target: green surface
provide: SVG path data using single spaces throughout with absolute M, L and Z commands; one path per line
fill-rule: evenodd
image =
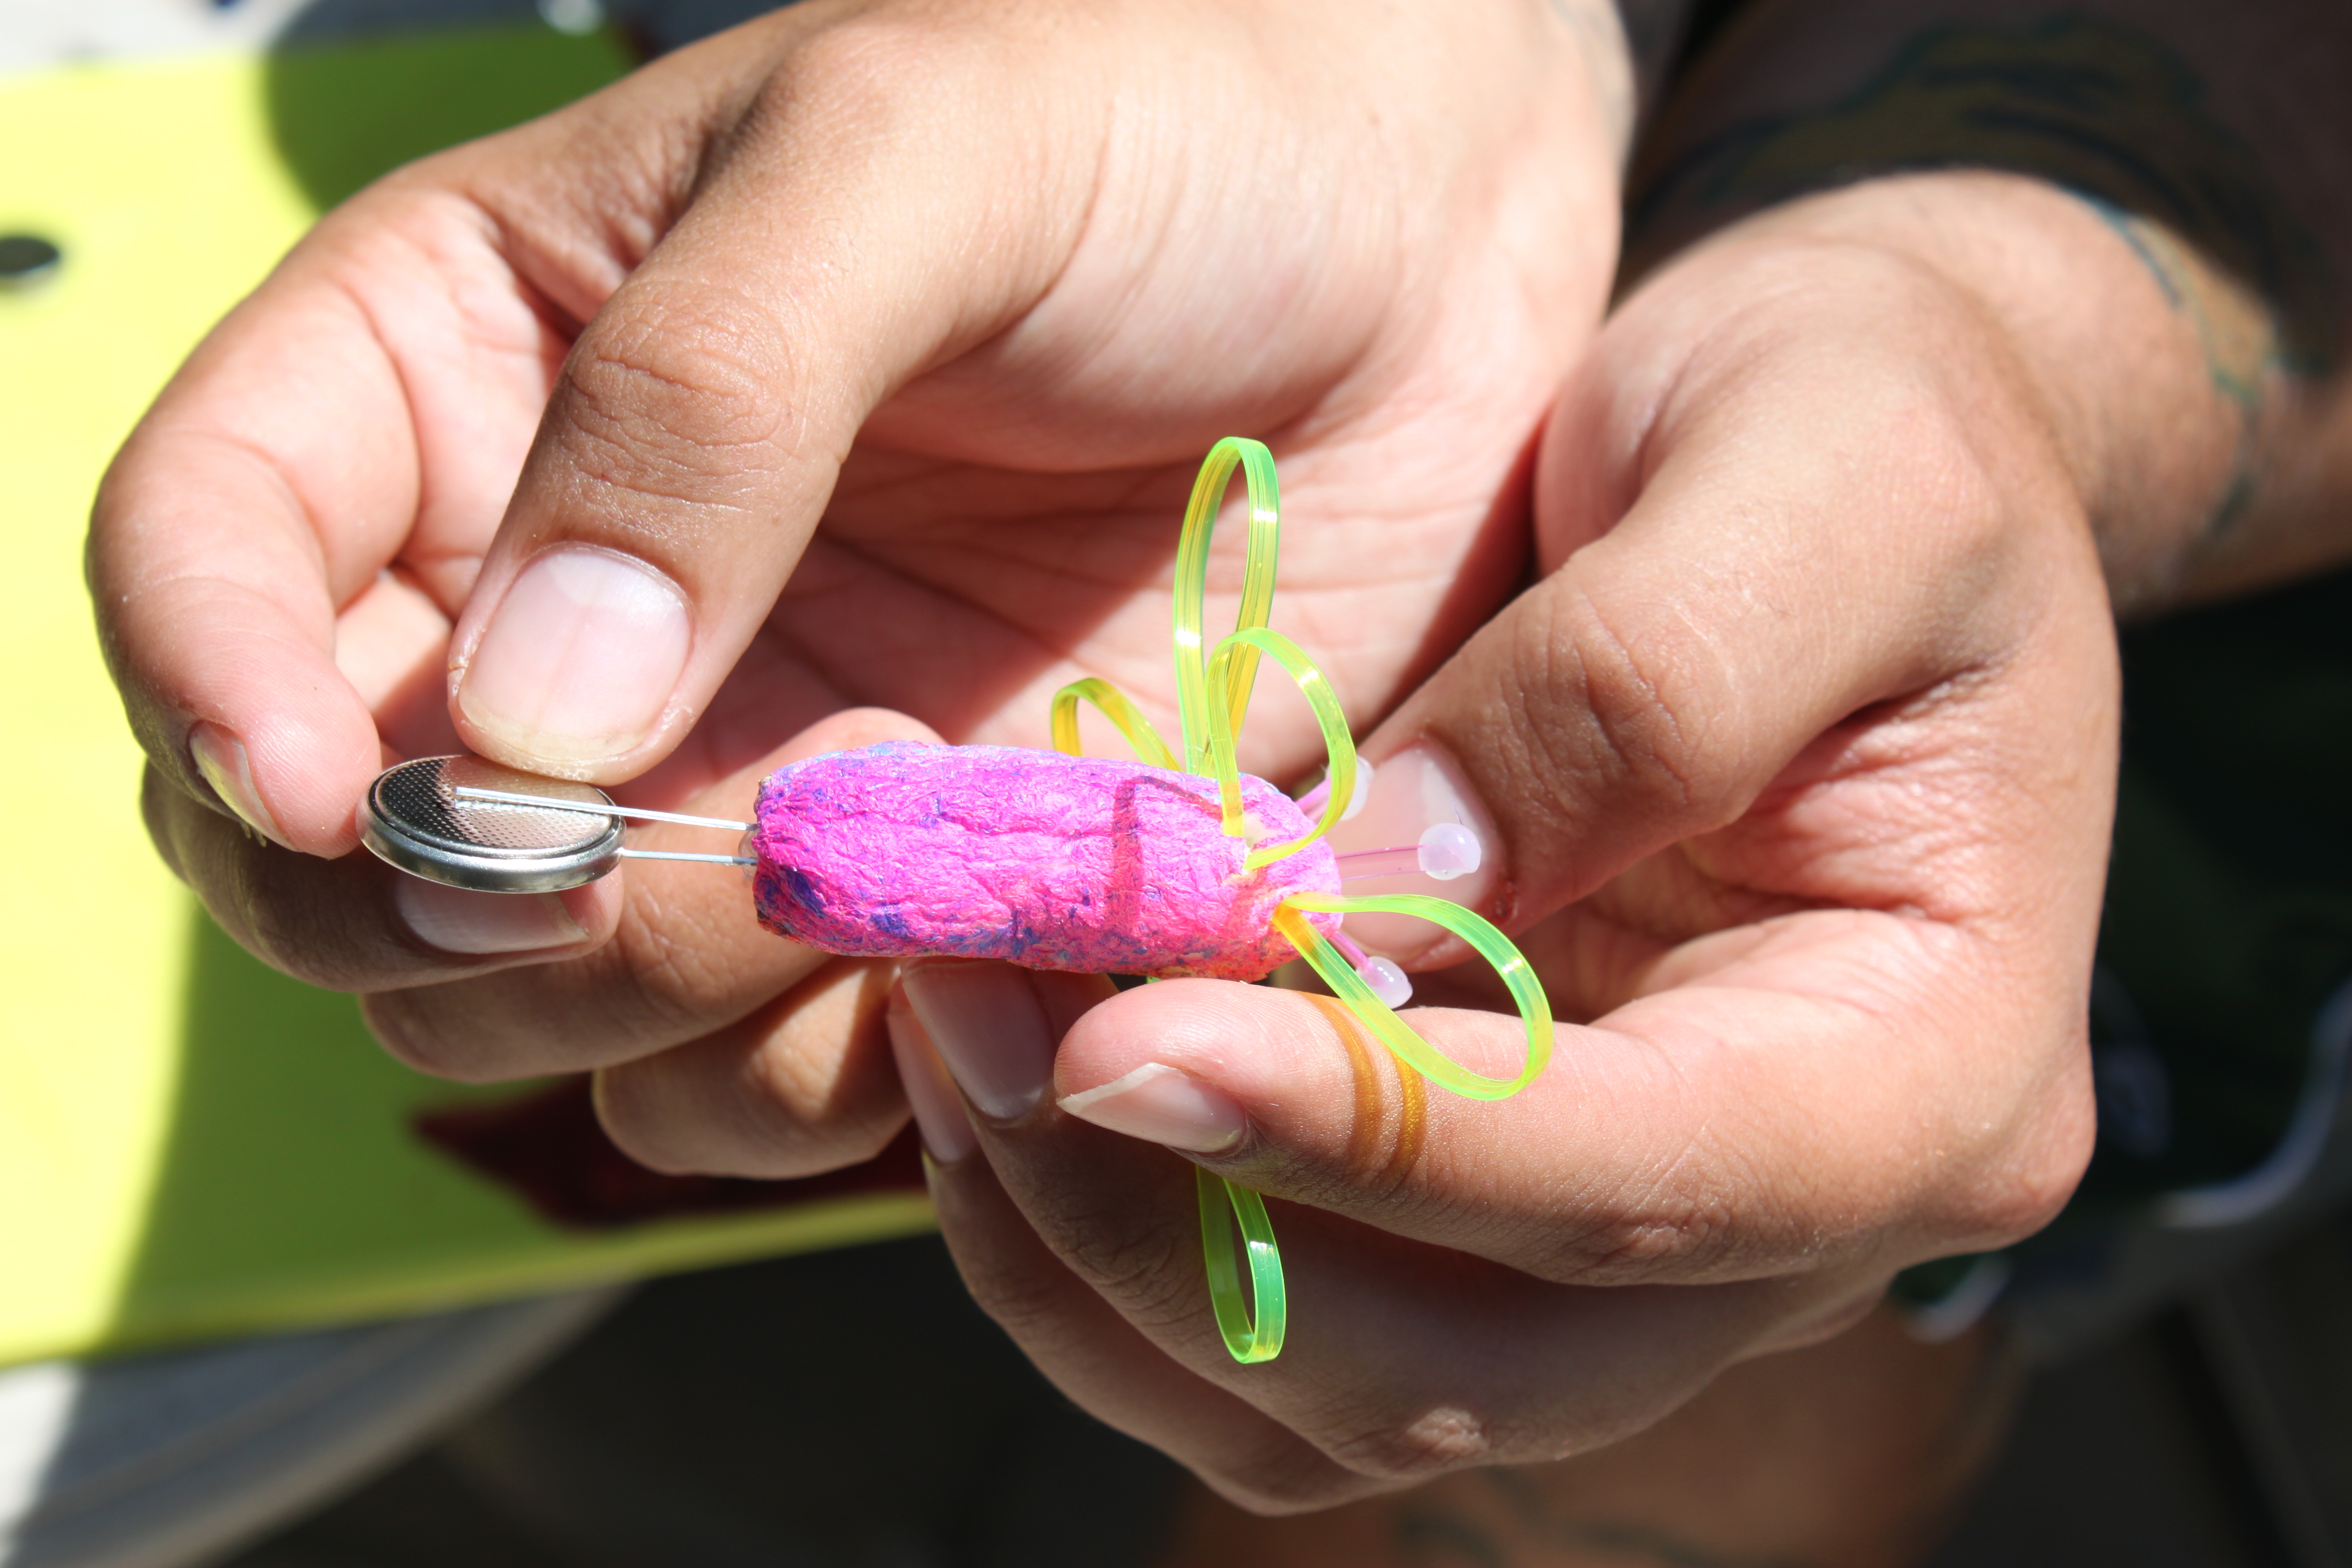
M 327 202 L 408 158 L 540 112 L 620 76 L 628 63 L 612 40 L 513 28 L 131 65 L 91 65 L 0 79 L 0 143 L 42 151 L 0 166 L 0 231 L 46 235 L 64 252 L 56 275 L 34 288 L 0 291 L 0 531 L 12 567 L 11 615 L 0 618 L 0 723 L 16 742 L 0 779 L 0 815 L 14 826 L 0 916 L 0 1362 L 404 1310 L 908 1231 L 929 1223 L 920 1196 L 900 1193 L 583 1232 L 551 1228 L 505 1189 L 478 1179 L 409 1133 L 412 1111 L 517 1089 L 466 1090 L 408 1072 L 373 1047 L 351 998 L 318 992 L 263 968 L 224 938 L 158 863 L 138 817 L 140 760 L 98 653 L 79 569 L 85 518 L 99 473 L 141 410 L 205 330 L 261 278 Z
M 382 174 L 427 153 L 503 129 L 561 107 L 616 79 L 628 68 L 627 58 L 609 35 L 570 36 L 537 28 L 481 30 L 379 39 L 362 45 L 294 45 L 264 57 L 262 79 L 265 108 L 273 139 L 287 173 L 316 208 L 331 207 Z

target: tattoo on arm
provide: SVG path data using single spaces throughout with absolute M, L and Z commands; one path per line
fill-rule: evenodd
M 2203 531 L 2208 542 L 2221 537 L 2251 500 L 2255 487 L 2260 425 L 2264 406 L 2279 382 L 2294 374 L 2271 314 L 2241 283 L 2219 270 L 2162 224 L 2086 193 L 2074 193 L 2116 233 L 2154 278 L 2175 311 L 2190 321 L 2201 344 L 2207 374 L 2217 395 L 2238 411 L 2240 425 L 2231 478 Z
M 1635 173 L 1628 230 L 1707 226 L 1778 202 L 1885 174 L 1975 168 L 2021 174 L 2047 181 L 2085 201 L 2140 260 L 2199 337 L 2214 389 L 2239 414 L 2238 460 L 2205 536 L 2217 539 L 2252 496 L 2264 405 L 2280 386 L 2325 375 L 2342 347 L 2338 293 L 2319 241 L 2294 216 L 2246 143 L 2208 112 L 2197 72 L 2153 38 L 2109 22 L 2064 17 L 2027 26 L 1951 25 L 1921 33 L 1847 98 L 1822 110 L 1769 118 L 1675 147 L 1669 115 L 1654 156 Z

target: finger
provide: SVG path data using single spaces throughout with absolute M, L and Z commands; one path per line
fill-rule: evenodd
M 594 1079 L 599 1119 L 616 1144 L 638 1163 L 658 1171 L 778 1179 L 816 1174 L 872 1158 L 904 1127 L 908 1113 L 890 1058 L 882 1022 L 894 965 L 836 960 L 746 1018 L 699 1040 L 599 1071 Z
M 1124 994 L 1082 1018 L 1061 1045 L 1053 1089 L 1071 1115 L 1176 1152 L 1245 1185 L 1557 1280 L 1710 1282 L 1879 1261 L 1894 1266 L 2011 1240 L 2042 1225 L 2072 1190 L 2086 1131 L 2073 1053 L 2016 1071 L 1994 1070 L 1963 1036 L 2021 1037 L 2049 1028 L 2032 976 L 2012 974 L 1995 950 L 1948 927 L 1868 911 L 1810 914 L 1692 943 L 1656 973 L 1647 994 L 1590 1027 L 1561 1026 L 1550 1067 L 1510 1100 L 1477 1102 L 1425 1086 L 1333 1000 L 1206 982 L 1174 982 Z M 1441 1053 L 1490 1077 L 1515 1072 L 1525 1046 L 1516 1016 L 1481 1012 L 1413 1008 L 1405 1017 Z
M 1024 100 L 1036 63 L 1005 35 L 851 23 L 820 29 L 794 43 L 700 182 L 693 205 L 598 312 L 572 350 L 501 530 L 454 639 L 451 697 L 461 731 L 478 751 L 541 773 L 611 781 L 638 773 L 678 742 L 769 612 L 824 509 L 851 441 L 873 407 L 914 374 L 998 332 L 1048 288 L 1080 228 L 1091 184 L 1089 155 L 1048 155 L 1048 129 L 1063 146 L 1092 147 L 1089 132 L 1024 115 L 971 115 L 965 105 Z
M 338 856 L 357 845 L 352 810 L 381 761 L 370 713 L 334 664 L 335 614 L 394 553 L 417 500 L 416 452 L 397 374 L 356 303 L 326 275 L 314 239 L 213 333 L 159 400 L 110 467 L 95 505 L 88 565 L 104 646 L 135 730 L 162 776 L 194 798 L 232 813 L 275 842 L 318 855 Z
M 1347 1469 L 1239 1396 L 1203 1379 L 1169 1355 L 1054 1255 L 1007 1195 L 986 1160 L 973 1155 L 947 1165 L 927 1161 L 929 1191 L 943 1235 L 973 1298 L 1063 1393 L 1096 1417 L 1179 1460 L 1231 1500 L 1262 1512 L 1286 1512 L 1328 1506 L 1381 1489 L 1379 1482 Z
M 396 560 L 446 616 L 461 607 L 539 424 L 570 327 L 593 313 L 672 211 L 739 65 L 704 51 L 666 60 L 572 109 L 400 172 L 331 213 L 199 347 L 138 426 L 103 480 L 94 510 L 88 565 L 104 646 L 136 731 L 166 779 L 285 845 L 331 858 L 357 845 L 353 808 L 382 759 L 365 706 L 339 672 L 335 619 Z M 485 174 L 498 165 L 529 172 L 501 185 Z
M 604 879 L 622 891 L 611 941 L 566 962 L 515 969 L 481 979 L 388 992 L 366 998 L 364 1015 L 384 1047 L 419 1070 L 467 1080 L 491 1080 L 614 1066 L 691 1042 L 730 1026 L 832 962 L 830 955 L 777 937 L 758 923 L 748 879 L 730 867 L 637 860 Z M 858 709 L 834 714 L 751 764 L 672 806 L 687 813 L 743 821 L 751 816 L 760 781 L 775 769 L 811 755 L 895 740 L 937 743 L 937 735 L 917 721 L 882 710 Z M 632 847 L 693 852 L 732 850 L 705 829 L 656 824 L 632 833 Z
M 1001 1049 L 1005 1018 L 1050 1011 L 1028 975 L 996 965 L 922 966 L 910 986 L 928 1035 L 967 1088 L 984 1158 L 968 1157 L 940 1171 L 933 1184 L 944 1226 L 977 1296 L 1076 1398 L 1200 1467 L 1220 1488 L 1257 1506 L 1310 1506 L 1473 1465 L 1558 1458 L 1620 1438 L 1682 1401 L 1733 1360 L 1835 1332 L 1876 1294 L 1866 1270 L 1711 1287 L 1594 1289 L 1558 1284 L 1305 1208 L 1276 1205 L 1292 1331 L 1276 1361 L 1243 1367 L 1227 1355 L 1204 1287 L 1192 1173 L 1161 1152 L 1086 1128 L 1043 1104 L 1010 1121 L 987 1114 L 1004 1080 L 974 1068 L 974 1055 Z M 1128 1342 L 1053 1279 L 1022 1237 L 1026 1228 L 1165 1357 L 1295 1431 L 1339 1467 L 1341 1478 L 1283 1458 L 1274 1485 L 1252 1477 L 1262 1450 L 1219 1451 L 1186 1430 L 1197 1420 L 1221 1435 L 1226 1406 L 1167 1386 L 1158 1366 L 1117 1353 Z M 983 1015 L 942 1007 L 948 994 L 987 991 L 997 1005 Z M 1021 1219 L 1000 1208 L 999 1184 Z
M 1738 253 L 1685 269 L 1629 307 L 1562 399 L 1539 460 L 1537 511 L 1547 577 L 1473 639 L 1365 745 L 1384 773 L 1393 757 L 1439 754 L 1494 825 L 1492 910 L 1517 927 L 1589 893 L 1646 855 L 1735 822 L 1802 760 L 1813 783 L 1876 763 L 1834 728 L 1851 718 L 1866 730 L 1875 706 L 1958 691 L 1991 674 L 2040 683 L 2044 710 L 2002 761 L 2025 770 L 2000 791 L 2039 798 L 2021 832 L 1939 886 L 1822 888 L 1788 874 L 1759 886 L 1801 903 L 1836 896 L 1881 904 L 1916 895 L 1930 914 L 1990 914 L 2009 872 L 2049 853 L 2099 811 L 2095 749 L 2108 745 L 2110 659 L 2095 644 L 2106 618 L 2086 532 L 2062 466 L 1969 309 L 1944 286 L 1885 259 L 1805 251 L 1794 256 Z M 1732 295 L 1772 299 L 1775 309 L 1706 318 Z M 2077 867 L 2069 914 L 2095 883 L 2096 868 Z
M 198 893 L 207 910 L 232 939 L 272 966 L 312 985 L 359 992 L 450 983 L 518 965 L 545 963 L 592 951 L 610 937 L 622 914 L 618 889 L 600 884 L 554 893 L 514 896 L 466 891 L 408 877 L 360 850 L 326 862 L 283 848 L 190 797 L 150 764 L 142 781 L 142 808 L 150 833 L 170 868 Z

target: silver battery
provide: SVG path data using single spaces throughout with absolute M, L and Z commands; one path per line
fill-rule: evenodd
M 604 792 L 589 784 L 541 777 L 467 755 L 420 758 L 388 769 L 372 784 L 361 816 L 363 843 L 378 857 L 402 870 L 454 887 L 490 892 L 537 893 L 581 886 L 608 874 L 623 857 L 624 813 Z M 459 788 L 529 796 L 545 804 L 460 798 Z

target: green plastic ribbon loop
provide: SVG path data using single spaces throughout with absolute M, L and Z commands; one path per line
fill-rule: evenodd
M 1526 1087 L 1549 1061 L 1555 1028 L 1546 995 L 1522 954 L 1496 928 L 1471 910 L 1449 901 L 1421 895 L 1387 895 L 1359 898 L 1307 893 L 1286 898 L 1272 917 L 1276 926 L 1339 997 L 1370 1027 L 1395 1056 L 1436 1084 L 1466 1098 L 1486 1100 L 1506 1099 Z M 1475 1073 L 1440 1054 L 1383 1003 L 1304 917 L 1304 912 L 1377 912 L 1404 914 L 1425 919 L 1463 938 L 1495 967 L 1518 1007 L 1527 1044 L 1525 1062 L 1517 1077 L 1505 1080 Z
M 1284 900 L 1272 916 L 1276 926 L 1338 995 L 1403 1063 L 1443 1088 L 1476 1100 L 1501 1100 L 1527 1086 L 1549 1060 L 1554 1024 L 1541 985 L 1516 947 L 1487 921 L 1447 900 L 1408 894 L 1360 898 L 1301 893 Z M 1246 872 L 1297 852 L 1328 832 L 1352 802 L 1357 768 L 1351 733 L 1331 687 L 1297 645 L 1268 629 L 1279 531 L 1279 497 L 1271 454 L 1260 442 L 1232 437 L 1217 442 L 1202 467 L 1188 505 L 1176 564 L 1172 615 L 1176 679 L 1185 770 L 1218 784 L 1224 833 L 1240 837 L 1245 831 L 1234 739 L 1244 719 L 1261 656 L 1271 656 L 1290 674 L 1312 707 L 1327 746 L 1328 796 L 1319 821 L 1301 838 L 1253 848 L 1243 863 Z M 1528 1044 L 1522 1071 L 1510 1080 L 1474 1073 L 1440 1054 L 1376 996 L 1306 917 L 1309 912 L 1387 912 L 1419 916 L 1461 937 L 1495 966 L 1517 1005 Z M 1207 1284 L 1219 1330 L 1230 1354 L 1244 1365 L 1273 1360 L 1282 1350 L 1286 1330 L 1286 1290 L 1277 1242 L 1261 1194 L 1194 1167 Z M 1242 604 L 1234 632 L 1205 649 L 1202 627 L 1209 542 L 1228 483 L 1236 467 L 1244 473 L 1250 512 Z M 1052 703 L 1052 736 L 1056 750 L 1080 755 L 1077 705 L 1090 701 L 1116 726 L 1145 763 L 1177 771 L 1179 760 L 1135 704 L 1107 681 L 1088 678 L 1061 689 Z M 1233 1232 L 1238 1226 L 1246 1255 L 1250 1288 L 1244 1296 Z
M 1356 774 L 1356 755 L 1348 721 L 1328 683 L 1303 650 L 1285 637 L 1263 627 L 1236 631 L 1215 646 L 1207 669 L 1212 686 L 1244 651 L 1255 650 L 1272 655 L 1291 675 L 1313 710 L 1327 748 L 1329 795 L 1320 820 L 1306 836 L 1255 849 L 1244 858 L 1244 870 L 1253 869 L 1304 849 L 1338 823 L 1351 800 Z M 1213 775 L 1219 783 L 1226 833 L 1238 836 L 1243 816 L 1234 731 L 1221 721 L 1223 715 L 1212 708 L 1209 750 Z
M 1197 1192 L 1208 1286 L 1218 1327 L 1230 1354 L 1237 1363 L 1247 1364 L 1273 1360 L 1282 1350 L 1286 1326 L 1286 1296 L 1277 1244 L 1261 1195 L 1195 1166 Z M 1251 1281 L 1251 1302 L 1243 1299 L 1232 1231 L 1236 1223 L 1244 1235 Z
M 1077 706 L 1081 700 L 1091 703 L 1113 723 L 1144 764 L 1181 772 L 1175 755 L 1138 707 L 1110 682 L 1089 677 L 1065 687 L 1055 693 L 1051 712 L 1051 731 L 1054 749 L 1072 756 L 1083 755 L 1077 724 Z
M 1185 770 L 1204 777 L 1216 776 L 1206 752 L 1213 731 L 1211 703 L 1220 703 L 1228 734 L 1241 728 L 1256 673 L 1257 651 L 1237 656 L 1224 673 L 1221 689 L 1213 689 L 1206 677 L 1204 601 L 1209 545 L 1228 482 L 1236 466 L 1243 470 L 1250 512 L 1242 602 L 1236 623 L 1236 632 L 1265 627 L 1270 618 L 1279 539 L 1280 506 L 1278 484 L 1270 451 L 1256 440 L 1229 437 L 1215 443 L 1202 464 L 1189 501 L 1181 536 L 1174 578 L 1172 631 L 1176 682 L 1186 754 Z

